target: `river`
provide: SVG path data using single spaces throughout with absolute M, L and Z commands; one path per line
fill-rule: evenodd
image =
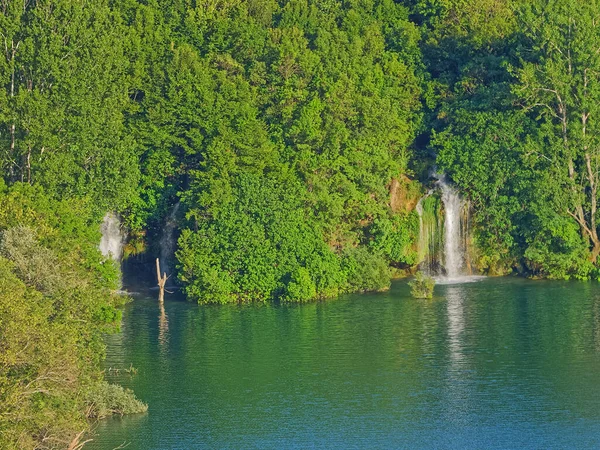
M 404 281 L 394 283 L 390 292 L 345 296 L 335 300 L 300 305 L 200 306 L 168 297 L 161 311 L 153 291 L 139 294 L 125 307 L 122 334 L 107 336 L 107 367 L 126 368 L 131 364 L 139 371 L 134 375 L 109 375 L 109 379 L 131 388 L 149 405 L 148 413 L 98 422 L 94 441 L 84 448 L 109 450 L 124 444 L 128 450 L 178 449 L 383 448 L 539 448 L 600 448 L 600 286 L 594 283 L 535 281 L 513 278 L 492 278 L 473 283 L 437 286 L 433 300 L 413 300 Z

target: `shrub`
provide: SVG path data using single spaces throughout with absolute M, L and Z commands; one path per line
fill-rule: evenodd
M 370 229 L 370 233 L 373 239 L 369 245 L 374 250 L 382 254 L 389 259 L 391 263 L 407 266 L 411 266 L 417 263 L 417 253 L 413 247 L 414 242 L 418 239 L 419 229 L 419 222 L 417 213 L 402 215 L 395 215 L 390 218 L 389 217 L 376 219 Z
M 135 397 L 134 393 L 129 389 L 124 388 L 121 386 L 103 381 L 98 384 L 89 392 L 87 400 L 88 406 L 88 417 L 100 419 L 115 414 L 123 415 L 128 414 L 142 413 L 147 411 L 148 407 L 147 405 Z
M 343 268 L 347 276 L 348 290 L 351 292 L 381 291 L 389 288 L 391 281 L 391 271 L 384 257 L 378 254 L 371 253 L 366 247 L 356 247 L 344 251 L 343 258 Z
M 317 294 L 315 283 L 313 281 L 309 272 L 306 268 L 300 267 L 293 272 L 290 282 L 286 285 L 286 293 L 282 298 L 283 301 L 300 302 L 307 301 L 315 298 Z
M 413 281 L 409 282 L 409 286 L 411 287 L 411 293 L 413 297 L 421 299 L 428 299 L 432 298 L 434 289 L 435 282 L 433 278 L 429 276 L 425 275 L 421 272 L 417 272 Z
M 345 280 L 340 268 L 339 258 L 326 243 L 317 226 L 305 217 L 302 200 L 306 193 L 300 185 L 291 181 L 285 183 L 276 179 L 249 174 L 241 174 L 232 184 L 236 198 L 222 204 L 217 211 L 210 215 L 205 215 L 195 225 L 196 230 L 184 229 L 178 241 L 179 280 L 184 284 L 187 296 L 201 303 L 223 303 L 273 300 L 279 298 L 285 301 L 304 301 L 336 294 Z

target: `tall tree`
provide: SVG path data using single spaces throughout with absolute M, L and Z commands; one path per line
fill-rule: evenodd
M 49 188 L 49 192 L 61 195 L 90 195 L 104 208 L 120 206 L 132 195 L 137 183 L 137 157 L 124 135 L 123 112 L 129 100 L 128 86 L 125 78 L 127 63 L 121 42 L 122 28 L 119 17 L 112 12 L 105 1 L 91 3 L 72 0 L 41 0 L 37 1 L 7 1 L 0 4 L 0 36 L 4 53 L 0 67 L 0 83 L 3 87 L 0 97 L 0 145 L 3 149 L 0 164 L 11 181 L 37 182 Z
M 582 2 L 574 0 L 541 0 L 525 4 L 519 16 L 523 36 L 520 66 L 514 70 L 519 82 L 513 88 L 521 106 L 532 113 L 540 123 L 542 133 L 535 149 L 531 149 L 531 160 L 540 173 L 540 181 L 546 193 L 548 202 L 560 214 L 569 216 L 578 224 L 582 238 L 589 244 L 589 260 L 595 264 L 600 253 L 600 239 L 598 235 L 598 184 L 600 180 L 600 2 L 593 0 Z

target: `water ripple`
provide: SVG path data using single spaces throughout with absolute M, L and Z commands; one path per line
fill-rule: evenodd
M 435 298 L 427 301 L 410 299 L 406 284 L 400 281 L 389 293 L 345 297 L 328 302 L 288 306 L 240 306 L 204 307 L 167 299 L 162 309 L 153 295 L 140 295 L 126 307 L 122 334 L 107 337 L 108 352 L 107 367 L 137 367 L 138 375 L 113 377 L 133 390 L 150 405 L 148 414 L 107 420 L 99 423 L 92 449 L 110 449 L 129 441 L 128 449 L 269 448 L 596 448 L 600 447 L 600 398 L 595 394 L 600 381 L 600 296 L 596 284 L 528 281 L 517 279 L 484 279 L 477 283 L 437 285 Z

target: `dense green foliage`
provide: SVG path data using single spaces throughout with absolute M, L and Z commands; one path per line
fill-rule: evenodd
M 4 57 L 0 59 L 0 85 L 4 87 L 0 92 L 0 145 L 3 151 L 0 167 L 8 182 L 23 181 L 40 184 L 53 194 L 91 196 L 98 205 L 105 208 L 125 205 L 135 191 L 139 172 L 136 155 L 126 134 L 122 118 L 128 103 L 128 85 L 126 77 L 127 58 L 124 53 L 118 15 L 109 8 L 106 0 L 90 3 L 71 0 L 47 1 L 28 2 L 6 1 L 0 7 L 0 30 Z
M 600 37 L 596 24 L 600 13 L 600 3 L 548 0 L 531 2 L 512 0 L 490 16 L 489 30 L 504 30 L 493 36 L 470 30 L 463 35 L 452 35 L 445 38 L 468 44 L 469 55 L 456 60 L 456 54 L 429 50 L 430 65 L 453 64 L 455 69 L 436 75 L 432 82 L 444 93 L 431 112 L 435 114 L 431 144 L 437 155 L 437 163 L 449 173 L 475 205 L 477 242 L 480 250 L 479 268 L 502 273 L 515 268 L 533 275 L 554 278 L 588 278 L 597 274 L 596 264 L 600 248 L 597 232 L 598 169 L 600 160 L 597 147 L 598 63 L 597 42 Z M 448 31 L 433 22 L 428 33 L 435 36 Z
M 169 15 L 149 6 L 137 5 L 125 9 L 137 27 L 144 26 L 146 14 L 153 16 L 153 27 L 163 32 L 152 44 L 137 50 L 144 54 L 168 43 L 152 70 L 162 69 L 161 76 L 139 81 L 137 111 L 129 123 L 143 146 L 142 178 L 150 180 L 132 214 L 160 231 L 160 220 L 178 192 L 187 215 L 179 244 L 180 277 L 189 296 L 202 302 L 276 299 L 295 302 L 331 296 L 343 291 L 385 288 L 389 283 L 388 263 L 414 264 L 415 220 L 393 214 L 389 207 L 389 182 L 407 171 L 410 144 L 420 123 L 420 61 L 417 29 L 408 19 L 407 9 L 390 1 L 367 2 L 348 5 L 295 1 L 279 5 L 274 2 L 222 2 L 217 5 L 171 11 Z M 370 273 L 353 274 L 358 266 Z M 369 250 L 353 251 L 357 245 Z
M 88 428 L 85 420 L 91 412 L 89 398 L 103 398 L 99 363 L 103 354 L 102 333 L 117 329 L 121 318 L 118 308 L 123 300 L 111 293 L 118 284 L 118 271 L 114 262 L 102 260 L 95 244 L 99 238 L 97 223 L 89 213 L 90 207 L 82 200 L 56 201 L 45 195 L 40 187 L 17 183 L 9 189 L 0 181 L 0 447 L 4 449 L 47 448 L 66 448 L 76 434 Z
M 142 402 L 135 397 L 132 391 L 121 386 L 104 382 L 100 382 L 90 391 L 86 401 L 89 406 L 88 413 L 88 417 L 99 419 L 105 418 L 111 415 L 120 414 L 118 415 L 132 414 L 144 412 L 148 409 L 147 405 Z
M 414 298 L 421 299 L 431 299 L 433 296 L 435 281 L 432 277 L 426 275 L 422 272 L 418 271 L 415 275 L 414 279 L 408 283 L 411 289 L 411 294 Z
M 12 0 L 0 2 L 0 167 L 3 182 L 0 194 L 1 278 L 12 291 L 2 297 L 1 382 L 15 390 L 3 389 L 0 425 L 10 424 L 17 407 L 30 417 L 1 435 L 1 439 L 27 447 L 80 416 L 88 387 L 99 386 L 100 332 L 117 324 L 116 300 L 106 293 L 117 285 L 118 269 L 102 259 L 97 249 L 99 221 L 109 210 L 120 214 L 131 240 L 126 253 L 145 252 L 147 261 L 160 253 L 158 245 L 168 217 L 178 218 L 177 273 L 188 297 L 202 303 L 261 301 L 301 302 L 349 292 L 386 289 L 395 271 L 413 267 L 426 256 L 418 253 L 419 221 L 414 206 L 428 187 L 431 168 L 445 171 L 472 205 L 476 268 L 491 275 L 518 271 L 532 276 L 583 279 L 598 276 L 598 223 L 600 64 L 600 3 L 571 0 L 212 0 L 198 3 L 185 0 L 144 1 Z M 23 388 L 63 358 L 70 383 L 35 390 Z M 440 203 L 433 197 L 424 206 L 423 228 L 433 229 Z M 441 247 L 434 236 L 421 237 L 420 243 L 429 249 Z M 52 337 L 65 334 L 64 342 L 52 344 Z M 30 325 L 14 328 L 26 316 Z M 56 347 L 50 358 L 38 356 Z M 22 344 L 32 353 L 18 353 Z

